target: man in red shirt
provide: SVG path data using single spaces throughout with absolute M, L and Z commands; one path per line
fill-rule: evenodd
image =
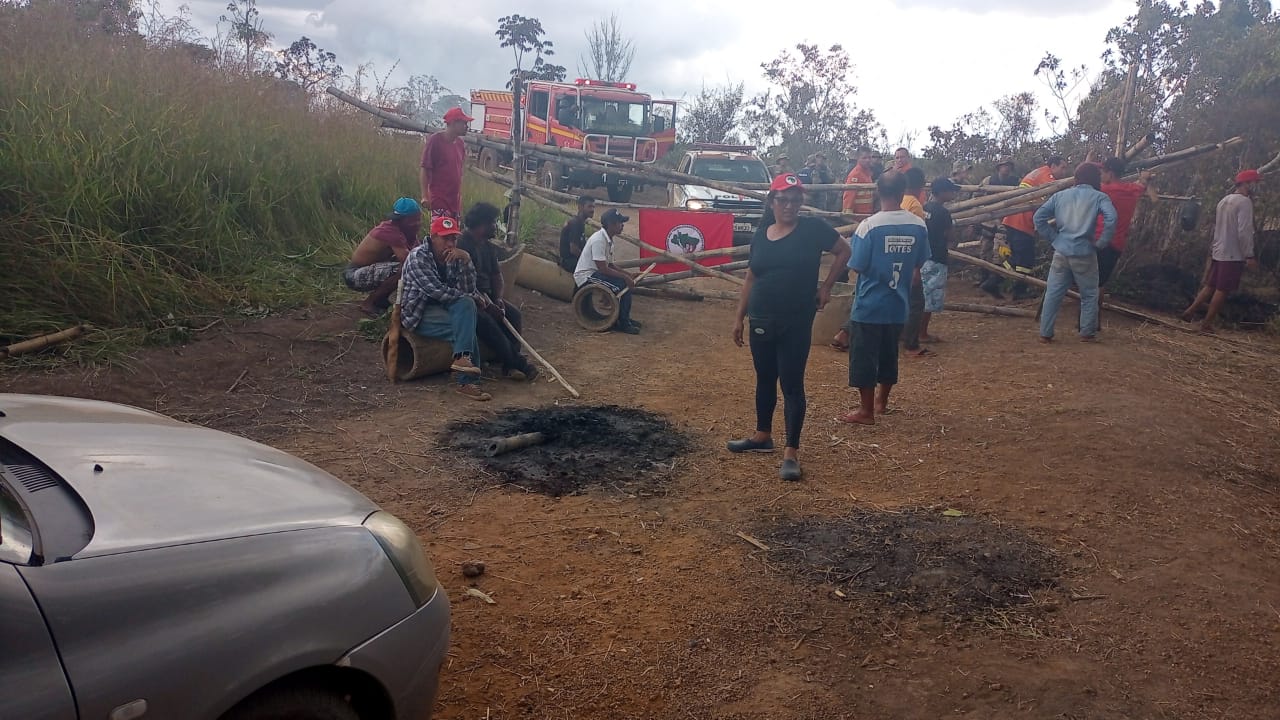
M 422 206 L 430 211 L 433 217 L 444 215 L 457 219 L 461 217 L 463 164 L 466 156 L 466 147 L 462 137 L 466 134 L 469 124 L 474 119 L 455 106 L 444 115 L 445 129 L 429 136 L 422 155 L 420 180 L 422 197 Z
M 342 273 L 343 280 L 350 290 L 370 293 L 359 308 L 368 315 L 375 316 L 390 306 L 390 298 L 399 283 L 401 267 L 409 252 L 419 244 L 419 234 L 422 224 L 422 213 L 419 204 L 411 198 L 400 198 L 395 204 L 389 218 L 370 230 L 354 250 L 350 261 Z
M 1101 189 L 1111 200 L 1117 211 L 1117 218 L 1114 234 L 1109 245 L 1098 250 L 1099 286 L 1104 286 L 1112 274 L 1127 243 L 1127 236 L 1140 198 L 1145 194 L 1154 201 L 1154 189 L 1148 186 L 1152 173 L 1145 170 L 1140 176 L 1140 181 L 1136 183 L 1127 183 L 1122 180 L 1125 173 L 1126 161 L 1119 157 L 1112 157 L 1103 162 L 1102 169 L 1102 182 Z M 1097 227 L 1097 233 L 1101 234 L 1102 222 L 1100 217 Z

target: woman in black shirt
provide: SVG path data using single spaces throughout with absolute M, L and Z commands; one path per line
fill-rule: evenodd
M 822 219 L 798 216 L 804 200 L 804 188 L 796 175 L 787 172 L 774 178 L 766 203 L 766 213 L 752 241 L 748 273 L 741 292 L 734 332 L 734 343 L 740 347 L 744 344 L 744 331 L 749 330 L 749 342 L 756 374 L 756 432 L 749 437 L 728 442 L 728 449 L 733 452 L 773 452 L 772 425 L 779 383 L 783 394 L 786 441 L 780 474 L 783 480 L 799 480 L 802 474 L 797 456 L 803 421 L 807 406 L 803 381 L 811 340 L 812 325 L 816 311 L 826 306 L 832 286 L 850 258 L 850 245 Z M 835 259 L 823 284 L 817 286 L 822 253 L 829 252 Z

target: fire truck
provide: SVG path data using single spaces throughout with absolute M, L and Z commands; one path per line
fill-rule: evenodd
M 636 92 L 636 84 L 578 79 L 571 83 L 533 81 L 527 84 L 518 116 L 524 143 L 578 149 L 642 163 L 653 163 L 670 151 L 675 142 L 676 100 L 653 100 L 650 95 Z M 538 185 L 562 192 L 574 188 L 606 188 L 611 202 L 629 202 L 635 189 L 643 187 L 630 179 L 610 174 L 607 162 L 588 167 L 568 167 L 555 161 L 525 160 L 525 173 L 536 174 Z M 471 94 L 473 130 L 507 142 L 512 137 L 513 94 L 505 90 L 473 90 Z M 492 172 L 500 166 L 510 167 L 513 160 L 511 152 L 482 148 L 475 160 L 481 169 Z

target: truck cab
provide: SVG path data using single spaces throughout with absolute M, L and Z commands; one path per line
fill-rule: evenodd
M 768 168 L 749 145 L 706 144 L 693 144 L 677 167 L 678 172 L 724 183 L 736 184 L 768 184 L 770 180 Z M 734 245 L 749 245 L 764 209 L 761 200 L 697 185 L 674 184 L 670 186 L 669 206 L 692 211 L 730 212 L 734 214 Z

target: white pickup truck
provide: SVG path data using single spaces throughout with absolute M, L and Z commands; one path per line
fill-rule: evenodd
M 710 144 L 693 144 L 677 167 L 679 172 L 724 183 L 737 184 L 766 184 L 770 182 L 769 170 L 763 161 L 753 153 L 753 146 Z M 698 185 L 670 184 L 669 206 L 694 211 L 730 212 L 734 214 L 734 245 L 748 245 L 763 211 L 763 203 L 759 200 Z

